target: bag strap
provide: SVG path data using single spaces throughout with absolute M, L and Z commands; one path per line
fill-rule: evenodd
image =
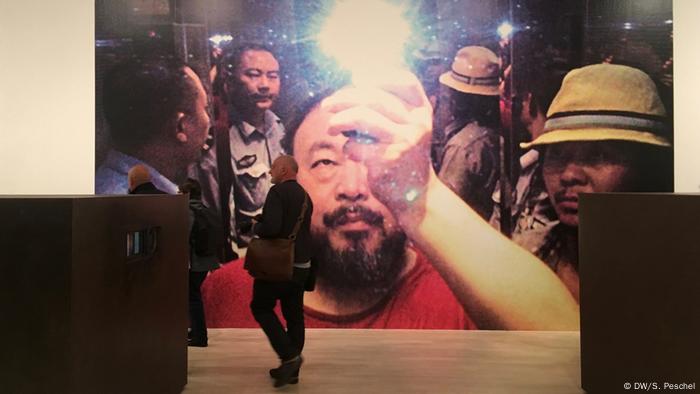
M 229 129 L 224 127 L 217 127 L 215 130 L 215 142 L 218 172 L 219 196 L 221 211 L 221 215 L 224 234 L 226 239 L 229 240 L 231 232 L 231 212 L 229 206 L 229 197 L 234 183 L 232 179 L 233 177 L 233 171 L 231 161 L 231 157 Z
M 304 201 L 301 212 L 298 218 L 294 228 L 292 232 L 289 237 L 289 239 L 294 240 L 296 240 L 296 237 L 302 223 L 304 219 L 308 206 L 308 195 L 304 190 Z

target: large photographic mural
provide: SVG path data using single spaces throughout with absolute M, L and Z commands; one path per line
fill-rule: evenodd
M 202 288 L 209 327 L 257 327 L 249 310 L 253 282 L 242 267 L 251 219 L 259 214 L 270 184 L 269 167 L 277 155 L 292 154 L 299 165 L 298 180 L 314 202 L 312 229 L 318 266 L 316 290 L 304 296 L 307 327 L 578 330 L 578 199 L 579 193 L 673 191 L 673 78 L 671 2 L 498 0 L 315 1 L 168 1 L 96 1 L 96 194 L 120 194 L 128 192 L 127 171 L 136 164 L 144 164 L 158 188 L 172 194 L 189 177 L 201 182 L 203 202 L 219 211 L 230 245 L 221 268 L 210 273 Z

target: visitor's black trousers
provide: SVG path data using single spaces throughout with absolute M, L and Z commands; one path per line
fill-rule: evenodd
M 308 269 L 302 269 L 294 268 L 294 280 L 283 282 L 273 282 L 256 279 L 253 286 L 253 297 L 251 303 L 251 310 L 255 319 L 263 330 L 268 338 L 272 347 L 282 361 L 291 359 L 302 353 L 305 337 L 305 332 L 303 306 L 303 297 L 304 291 L 303 284 L 308 274 Z M 274 310 L 277 300 L 280 300 L 282 314 L 286 322 L 286 331 Z
M 201 286 L 208 273 L 207 271 L 201 272 L 194 272 L 190 270 L 189 273 L 189 306 L 190 328 L 191 328 L 190 337 L 196 341 L 207 340 L 207 333 L 204 310 L 201 292 Z

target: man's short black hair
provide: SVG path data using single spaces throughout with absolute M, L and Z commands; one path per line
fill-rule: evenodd
M 228 76 L 234 75 L 243 55 L 246 51 L 265 51 L 270 53 L 273 57 L 277 57 L 270 47 L 261 44 L 253 43 L 244 43 L 225 50 L 222 59 L 222 63 L 223 69 Z
M 133 59 L 116 66 L 107 73 L 103 87 L 103 97 L 104 113 L 114 144 L 123 149 L 138 147 L 160 135 L 169 122 L 174 121 L 176 112 L 193 112 L 198 92 L 195 83 L 185 72 L 186 65 L 169 60 L 143 60 Z

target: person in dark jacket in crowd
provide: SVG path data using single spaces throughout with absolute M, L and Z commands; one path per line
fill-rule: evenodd
M 214 130 L 215 142 L 213 148 L 207 151 L 190 173 L 199 180 L 203 188 L 203 201 L 220 212 L 227 235 L 233 243 L 233 251 L 247 247 L 251 235 L 242 230 L 256 216 L 260 214 L 267 193 L 271 186 L 269 172 L 273 159 L 284 153 L 280 143 L 285 131 L 282 121 L 272 110 L 280 92 L 281 85 L 280 66 L 271 49 L 257 44 L 245 43 L 223 53 L 221 61 L 222 78 L 229 106 L 224 116 L 228 121 L 223 128 L 220 122 Z M 231 252 L 230 259 L 237 258 Z
M 304 285 L 310 273 L 312 252 L 310 225 L 313 208 L 313 203 L 304 189 L 296 180 L 298 165 L 292 156 L 284 155 L 278 157 L 272 164 L 270 171 L 273 186 L 267 195 L 263 208 L 261 220 L 253 225 L 254 234 L 262 238 L 286 238 L 291 235 L 305 205 L 305 212 L 295 240 L 295 250 L 293 274 L 292 280 L 284 282 L 274 282 L 255 279 L 253 286 L 253 298 L 250 305 L 254 317 L 267 336 L 274 350 L 282 361 L 280 367 L 268 371 L 275 380 L 275 387 L 298 382 L 299 369 L 303 361 L 301 355 L 304 346 L 305 334 L 303 305 Z M 279 299 L 287 327 L 286 332 L 273 309 Z
M 196 180 L 189 178 L 179 187 L 180 193 L 189 195 L 190 222 L 189 253 L 189 306 L 190 328 L 188 335 L 188 346 L 203 347 L 208 347 L 208 339 L 204 308 L 202 300 L 201 287 L 209 272 L 220 268 L 217 252 L 223 241 L 223 235 L 222 228 L 218 227 L 220 220 L 214 210 L 203 204 L 201 197 L 201 186 Z

